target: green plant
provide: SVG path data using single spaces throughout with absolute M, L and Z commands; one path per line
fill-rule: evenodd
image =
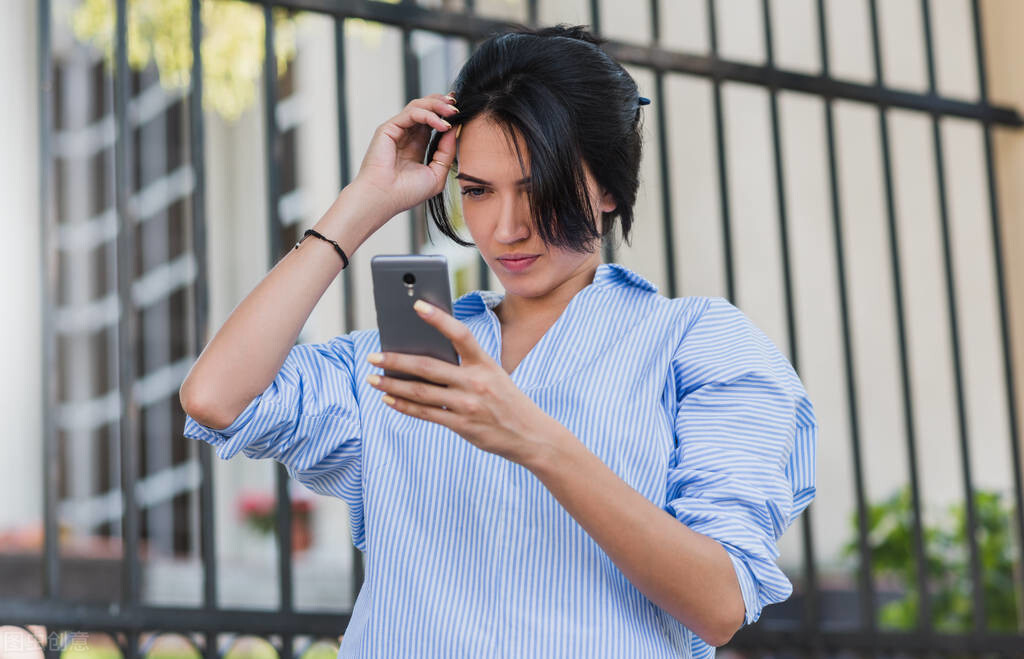
M 868 536 L 873 574 L 898 581 L 904 591 L 901 597 L 882 606 L 878 613 L 880 626 L 899 629 L 913 629 L 918 623 L 919 586 L 913 544 L 913 510 L 909 486 L 905 486 L 884 500 L 868 506 Z M 922 525 L 932 624 L 936 630 L 946 632 L 970 631 L 973 623 L 973 605 L 965 503 L 959 502 L 948 507 L 940 523 Z M 989 631 L 1017 631 L 1019 627 L 1017 602 L 1021 599 L 1016 587 L 1019 564 L 1015 561 L 1013 520 L 1014 510 L 998 491 L 975 490 L 976 535 L 981 566 L 983 596 Z M 855 512 L 851 517 L 852 539 L 843 546 L 842 555 L 848 559 L 859 556 L 857 535 L 858 519 Z
M 201 5 L 204 107 L 214 110 L 225 119 L 234 120 L 254 101 L 263 66 L 264 48 L 264 19 L 261 7 L 252 3 L 222 0 L 207 0 Z M 131 69 L 144 70 L 152 61 L 156 65 L 162 87 L 169 90 L 183 90 L 190 85 L 192 61 L 190 0 L 127 0 L 127 58 Z M 103 52 L 109 70 L 113 70 L 114 32 L 116 13 L 113 0 L 83 0 L 69 17 L 73 31 L 78 41 L 91 44 Z M 276 7 L 273 12 L 276 64 L 279 76 L 283 74 L 296 53 L 296 21 L 294 12 Z

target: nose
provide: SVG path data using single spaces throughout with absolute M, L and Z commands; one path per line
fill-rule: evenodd
M 500 206 L 498 219 L 494 234 L 495 240 L 503 244 L 514 244 L 530 238 L 532 220 L 530 214 L 530 208 L 528 196 L 525 191 L 519 191 L 505 196 Z

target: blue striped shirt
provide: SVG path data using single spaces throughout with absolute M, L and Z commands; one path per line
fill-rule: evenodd
M 225 430 L 213 430 L 187 418 L 184 435 L 213 444 L 219 457 L 271 458 L 284 463 L 290 475 L 314 492 L 343 499 L 349 506 L 353 542 L 365 555 L 365 578 L 338 657 L 714 657 L 715 649 L 646 598 L 527 468 L 477 448 L 445 427 L 404 415 L 381 402 L 381 393 L 365 383 L 366 374 L 381 372 L 364 358 L 380 348 L 377 330 L 362 330 L 320 343 L 294 346 L 272 383 Z M 647 280 L 619 264 L 603 264 L 511 374 L 512 381 L 546 413 L 562 423 L 625 482 L 686 526 L 720 542 L 733 561 L 750 624 L 766 605 L 787 599 L 793 586 L 776 564 L 778 538 L 814 497 L 816 420 L 804 387 L 783 353 L 737 308 L 721 297 L 666 298 Z M 473 291 L 457 299 L 452 310 L 493 358 L 500 360 L 500 323 L 492 309 L 503 297 L 491 291 Z

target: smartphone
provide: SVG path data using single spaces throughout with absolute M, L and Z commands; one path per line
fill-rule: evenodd
M 451 314 L 452 307 L 447 260 L 443 255 L 411 255 L 376 255 L 371 260 L 374 298 L 381 346 L 381 351 L 430 356 L 459 365 L 458 354 L 450 340 L 422 319 L 412 306 L 417 299 L 422 299 Z M 385 369 L 385 376 L 409 380 L 427 381 L 419 376 Z

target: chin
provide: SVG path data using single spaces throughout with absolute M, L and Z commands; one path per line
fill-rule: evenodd
M 503 278 L 499 276 L 498 278 L 506 294 L 512 294 L 516 296 L 525 298 L 534 297 L 543 292 L 543 286 L 534 281 L 528 281 L 524 278 L 515 278 L 507 277 Z
M 519 276 L 504 274 L 499 274 L 495 271 L 497 277 L 506 293 L 525 298 L 537 297 L 546 293 L 551 289 L 550 282 L 546 282 L 540 273 L 532 273 L 529 275 Z

